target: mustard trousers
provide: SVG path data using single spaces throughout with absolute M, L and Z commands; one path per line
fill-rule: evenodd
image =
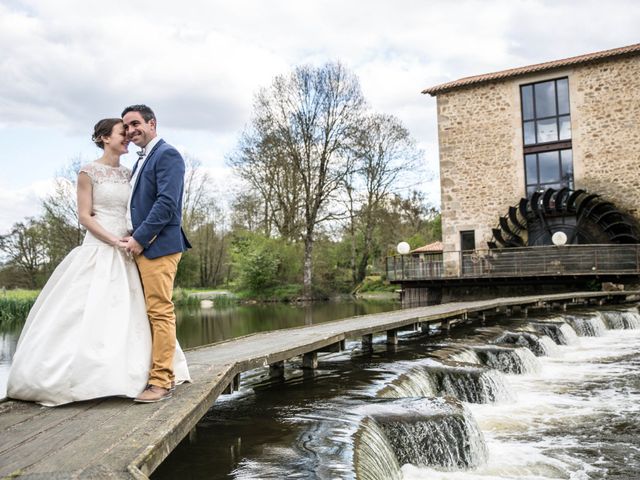
M 136 262 L 140 273 L 151 330 L 152 340 L 152 361 L 148 380 L 149 384 L 169 389 L 174 378 L 173 362 L 176 345 L 176 327 L 174 305 L 172 301 L 173 286 L 181 253 L 173 254 L 153 259 L 148 259 L 142 255 L 136 256 Z

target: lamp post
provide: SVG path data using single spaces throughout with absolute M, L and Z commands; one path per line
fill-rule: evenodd
M 410 245 L 406 242 L 403 241 L 397 244 L 397 251 L 401 256 L 401 279 L 405 279 L 404 260 L 404 256 L 410 252 Z

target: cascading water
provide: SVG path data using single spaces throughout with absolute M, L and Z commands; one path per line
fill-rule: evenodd
M 523 346 L 527 348 L 533 352 L 535 356 L 552 356 L 557 354 L 557 345 L 551 338 L 546 335 L 540 335 L 529 332 L 514 332 L 506 331 L 495 340 L 495 343 L 500 344 Z
M 415 368 L 401 375 L 389 383 L 378 392 L 377 396 L 383 398 L 397 398 L 420 397 L 433 397 L 438 395 L 438 387 L 433 377 L 428 370 L 421 368 Z
M 495 369 L 508 374 L 521 374 L 538 372 L 540 368 L 540 363 L 530 349 L 522 347 L 481 346 L 480 346 L 471 346 L 483 364 L 490 368 Z
M 513 401 L 513 397 L 506 384 L 503 374 L 497 370 L 489 369 L 473 364 L 454 362 L 447 364 L 432 361 L 415 367 L 391 381 L 377 392 L 376 396 L 380 397 L 393 398 L 425 396 L 450 396 L 466 402 L 477 403 L 488 403 Z
M 559 351 L 558 345 L 554 342 L 552 338 L 546 335 L 541 335 L 539 338 L 539 344 L 545 353 L 544 357 L 545 356 L 553 356 L 558 355 Z
M 377 474 L 371 478 L 370 473 L 378 469 L 379 459 L 373 459 L 374 466 L 365 464 L 376 450 L 385 451 L 387 447 L 373 443 L 387 439 L 400 466 L 406 464 L 436 467 L 447 470 L 473 468 L 485 463 L 488 454 L 482 433 L 473 418 L 464 405 L 452 399 L 438 398 L 440 399 L 410 399 L 412 406 L 408 408 L 380 408 L 380 404 L 376 406 L 377 412 L 372 412 L 360 428 L 356 438 L 366 439 L 372 442 L 367 446 L 363 445 L 364 441 L 356 442 L 354 459 L 357 478 L 370 478 L 381 479 L 394 477 L 384 477 Z M 360 453 L 360 448 L 364 448 L 365 456 Z
M 532 322 L 531 325 L 535 327 L 539 332 L 551 338 L 557 345 L 568 345 L 576 343 L 578 340 L 576 333 L 570 325 L 561 321 L 553 320 L 555 321 L 550 321 Z
M 475 364 L 483 364 L 480 358 L 474 350 L 468 350 L 466 349 L 462 351 L 451 356 L 452 361 L 461 362 Z
M 581 315 L 566 315 L 565 319 L 572 327 L 578 335 L 582 337 L 595 336 L 603 336 L 607 329 L 601 312 L 596 312 L 594 313 L 588 313 Z
M 633 310 L 617 311 L 607 311 L 601 312 L 606 322 L 611 329 L 640 329 L 640 316 L 638 313 L 637 309 Z
M 436 379 L 439 390 L 442 395 L 447 395 L 452 396 L 466 402 L 475 403 L 484 403 L 509 402 L 513 400 L 513 396 L 507 387 L 505 381 L 503 374 L 499 371 L 471 366 L 436 369 L 432 369 L 432 373 Z
M 400 465 L 392 448 L 391 443 L 384 431 L 372 417 L 363 418 L 360 428 L 354 437 L 354 467 L 358 480 L 400 480 L 402 476 L 400 469 Z

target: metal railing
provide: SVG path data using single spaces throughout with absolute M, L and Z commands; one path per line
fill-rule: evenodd
M 640 245 L 621 245 L 606 244 L 602 245 L 574 245 L 513 248 L 456 252 L 445 252 L 445 258 L 457 258 L 459 263 L 460 277 L 478 278 L 483 277 L 512 277 L 620 274 L 640 274 Z M 445 275 L 443 262 L 425 262 L 417 256 L 406 255 L 386 258 L 387 278 L 392 281 L 447 278 L 458 277 L 454 274 Z
M 386 258 L 386 267 L 387 279 L 391 281 L 400 280 L 409 280 L 432 279 L 444 277 L 444 269 L 442 260 L 426 260 L 418 256 L 408 255 L 396 255 Z

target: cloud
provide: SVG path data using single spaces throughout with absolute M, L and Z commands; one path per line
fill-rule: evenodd
M 338 60 L 359 75 L 364 93 L 374 110 L 396 115 L 408 128 L 425 152 L 425 160 L 432 171 L 437 168 L 436 99 L 419 94 L 422 89 L 459 78 L 636 43 L 640 3 L 633 0 L 611 0 L 607 2 L 556 0 L 466 0 L 462 1 L 382 0 L 327 0 L 311 2 L 288 0 L 191 0 L 187 2 L 140 0 L 134 3 L 116 0 L 97 8 L 95 3 L 82 0 L 6 0 L 0 4 L 0 141 L 4 146 L 0 161 L 8 163 L 18 157 L 31 164 L 56 161 L 41 154 L 44 147 L 54 153 L 53 158 L 73 157 L 68 142 L 58 148 L 50 137 L 36 133 L 45 129 L 76 138 L 88 131 L 98 118 L 117 116 L 125 105 L 147 102 L 157 112 L 161 134 L 203 161 L 205 168 L 220 168 L 244 125 L 249 121 L 255 91 L 270 84 L 275 75 L 287 72 L 296 65 Z M 24 137 L 40 140 L 6 153 L 17 128 Z M 11 210 L 3 206 L 0 215 L 7 219 Z M 29 189 L 30 179 L 15 188 Z M 63 165 L 47 165 L 51 173 Z M 424 189 L 438 189 L 432 181 Z M 13 196 L 19 199 L 22 191 L 13 190 Z
M 27 217 L 38 217 L 42 212 L 42 200 L 48 195 L 54 193 L 55 189 L 55 179 L 36 182 L 25 188 L 13 188 L 3 184 L 0 189 L 0 204 L 2 207 L 0 210 L 0 235 L 8 233 L 15 222 L 22 220 Z

